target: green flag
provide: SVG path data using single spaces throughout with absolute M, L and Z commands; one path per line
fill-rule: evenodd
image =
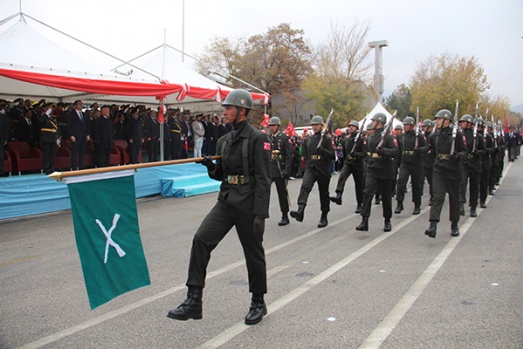
M 71 203 L 76 242 L 80 258 L 91 310 L 128 291 L 151 284 L 146 261 L 141 241 L 137 213 L 133 171 L 120 171 L 105 174 L 66 178 Z

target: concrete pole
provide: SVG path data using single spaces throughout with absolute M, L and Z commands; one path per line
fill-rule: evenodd
M 375 50 L 375 66 L 374 85 L 375 91 L 378 98 L 378 102 L 383 103 L 384 83 L 384 78 L 382 72 L 383 63 L 382 62 L 382 47 L 387 47 L 388 43 L 385 39 L 380 41 L 374 41 L 369 43 L 369 47 L 374 48 Z

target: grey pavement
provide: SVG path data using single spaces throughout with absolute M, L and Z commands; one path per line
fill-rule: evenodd
M 328 228 L 316 228 L 320 217 L 318 191 L 315 186 L 310 196 L 303 224 L 292 220 L 290 226 L 277 227 L 280 216 L 276 191 L 272 187 L 270 217 L 266 223 L 265 241 L 269 291 L 266 297 L 269 313 L 259 325 L 247 326 L 242 323 L 250 303 L 243 253 L 235 232 L 231 231 L 212 254 L 203 301 L 203 320 L 176 321 L 166 317 L 168 311 L 178 306 L 185 297 L 185 283 L 192 236 L 203 218 L 216 201 L 217 193 L 182 199 L 156 197 L 138 200 L 139 220 L 143 243 L 151 277 L 151 285 L 125 294 L 92 311 L 89 307 L 73 231 L 71 211 L 0 221 L 0 348 L 340 348 L 523 348 L 523 235 L 520 218 L 523 193 L 523 164 L 521 160 L 508 164 L 500 187 L 489 199 L 487 208 L 478 210 L 478 218 L 462 217 L 460 223 L 461 237 L 451 238 L 447 204 L 444 208 L 436 239 L 425 237 L 429 213 L 427 188 L 420 216 L 411 215 L 413 206 L 407 193 L 404 213 L 393 216 L 393 232 L 384 233 L 381 207 L 373 204 L 369 232 L 358 232 L 354 229 L 361 217 L 354 213 L 355 205 L 353 180 L 348 179 L 342 206 L 331 205 Z M 292 206 L 295 207 L 301 179 L 289 181 Z M 330 186 L 333 194 L 338 176 L 334 174 Z

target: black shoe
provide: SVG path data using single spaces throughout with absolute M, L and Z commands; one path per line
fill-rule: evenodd
M 380 202 L 381 204 L 380 198 L 376 198 L 375 201 L 375 205 L 380 205 Z
M 399 200 L 396 208 L 394 212 L 396 214 L 400 214 L 404 208 L 403 205 L 404 204 L 400 201 Z
M 460 235 L 459 229 L 458 226 L 453 224 L 452 226 L 451 224 L 451 236 L 456 237 Z
M 282 216 L 282 218 L 278 224 L 280 226 L 284 226 L 289 224 L 290 223 L 289 219 L 286 214 L 285 216 Z
M 179 320 L 185 321 L 189 319 L 197 320 L 202 319 L 202 303 L 201 299 L 202 293 L 202 289 L 190 287 L 188 292 L 187 297 L 181 305 L 177 308 L 170 311 L 167 316 L 174 319 Z
M 341 205 L 342 203 L 342 193 L 337 192 L 336 195 L 337 196 L 331 197 L 330 196 L 330 200 L 338 205 Z
M 476 208 L 471 208 L 470 213 L 470 217 L 477 217 L 477 215 Z
M 263 316 L 267 314 L 267 309 L 265 304 L 263 300 L 252 300 L 250 308 L 248 313 L 245 318 L 245 324 L 250 325 L 256 324 L 263 320 Z
M 425 231 L 425 235 L 430 236 L 428 237 L 434 238 L 436 237 L 437 229 L 437 222 L 431 220 L 429 228 Z
M 362 206 L 358 204 L 356 208 L 355 213 L 359 214 L 360 213 L 362 212 Z
M 480 202 L 480 207 L 482 208 L 486 208 L 487 207 L 485 202 L 483 201 L 484 202 Z
M 420 213 L 420 206 L 415 206 L 413 211 L 412 214 L 415 215 L 421 214 Z
M 299 204 L 298 206 L 298 210 L 296 211 L 291 211 L 290 213 L 291 217 L 295 218 L 298 222 L 302 222 L 304 218 L 304 211 L 305 205 L 303 204 Z
M 494 195 L 494 191 L 492 190 L 490 190 L 489 193 L 489 195 L 493 196 Z
M 460 215 L 463 216 L 465 215 L 465 211 L 464 204 L 462 203 L 460 203 L 460 210 L 459 208 L 460 212 Z
M 390 232 L 392 230 L 392 226 L 390 220 L 388 219 L 386 219 L 384 223 L 384 232 Z
M 326 217 L 321 217 L 321 218 L 318 224 L 318 228 L 322 228 L 327 226 L 328 225 L 328 221 Z
M 368 231 L 368 217 L 362 217 L 362 221 L 361 222 L 356 228 L 356 230 L 361 231 Z

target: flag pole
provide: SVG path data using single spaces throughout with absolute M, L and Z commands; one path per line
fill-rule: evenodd
M 48 175 L 49 178 L 59 181 L 66 177 L 70 177 L 103 173 L 119 171 L 130 170 L 137 170 L 141 168 L 180 164 L 191 163 L 198 163 L 202 161 L 203 157 L 197 158 L 180 159 L 176 160 L 143 163 L 109 167 L 95 168 L 64 172 L 54 172 Z M 221 159 L 221 156 L 212 156 L 211 159 L 216 160 Z

